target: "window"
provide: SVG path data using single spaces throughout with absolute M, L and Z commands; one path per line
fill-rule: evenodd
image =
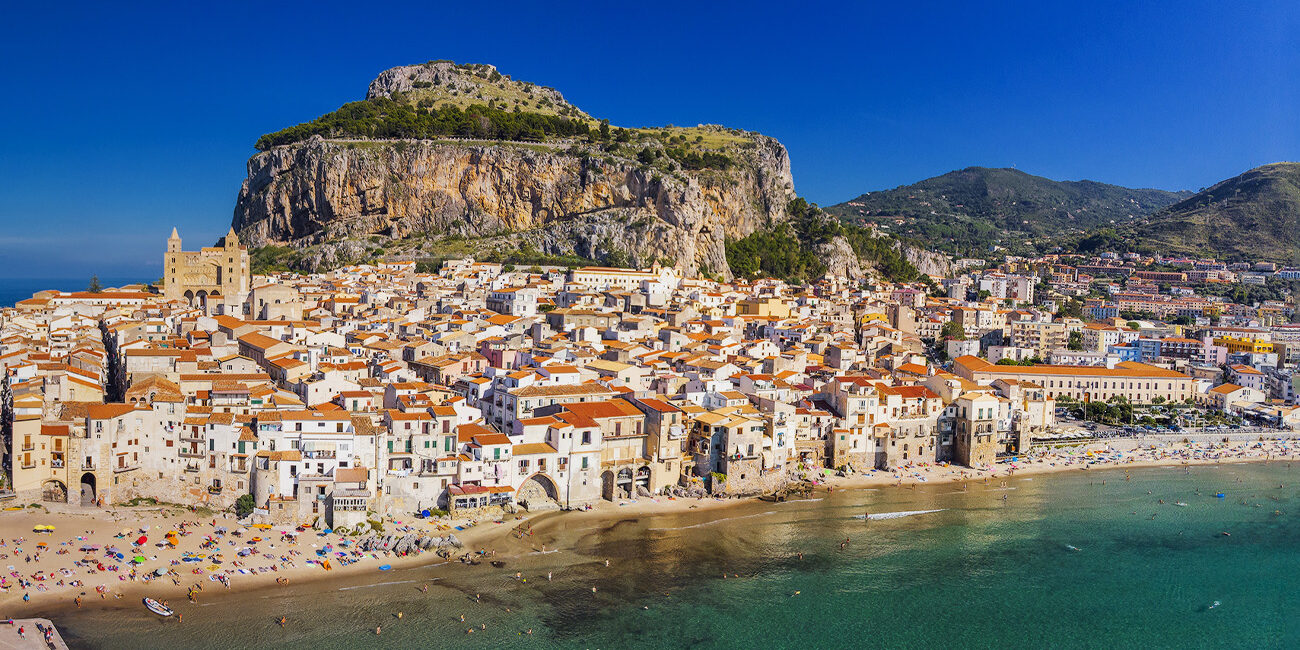
M 591 431 L 583 431 L 582 436 L 582 444 L 586 445 L 591 443 Z

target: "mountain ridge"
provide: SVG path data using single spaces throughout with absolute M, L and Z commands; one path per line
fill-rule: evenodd
M 850 222 L 873 224 L 896 235 L 955 255 L 976 254 L 991 242 L 1007 249 L 1023 245 L 1026 240 L 1044 239 L 1070 233 L 1083 233 L 1101 226 L 1126 223 L 1190 196 L 1191 192 L 1176 192 L 1147 188 L 1131 188 L 1089 180 L 1057 181 L 1015 169 L 971 166 L 887 190 L 868 192 L 825 209 L 829 213 Z
M 1193 254 L 1233 260 L 1268 261 L 1287 264 L 1300 263 L 1300 162 L 1276 162 L 1259 166 L 1217 183 L 1167 208 L 1135 221 L 1120 231 L 1125 235 L 1163 253 Z

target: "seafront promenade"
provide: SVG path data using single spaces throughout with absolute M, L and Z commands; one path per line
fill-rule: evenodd
M 50 620 L 41 618 L 14 619 L 12 625 L 0 625 L 0 650 L 23 650 L 42 649 L 67 650 L 68 646 L 63 640 L 57 629 Z M 48 642 L 42 630 L 50 629 L 50 637 Z M 21 628 L 24 635 L 18 634 Z

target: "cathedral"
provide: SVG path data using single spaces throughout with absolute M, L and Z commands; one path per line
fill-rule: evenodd
M 232 227 L 219 246 L 203 248 L 196 252 L 186 252 L 182 250 L 181 238 L 174 227 L 168 240 L 164 261 L 164 295 L 167 299 L 184 300 L 193 305 L 198 305 L 211 297 L 220 296 L 221 302 L 228 302 L 232 298 L 242 300 L 250 290 L 250 262 L 247 248 L 241 245 Z

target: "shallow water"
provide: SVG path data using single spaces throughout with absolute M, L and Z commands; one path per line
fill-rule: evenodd
M 206 593 L 200 606 L 181 605 L 185 622 L 161 621 L 133 602 L 116 611 L 49 612 L 75 646 L 124 648 L 293 647 L 556 647 L 663 648 L 691 647 L 1000 647 L 1029 645 L 1059 647 L 1298 647 L 1300 630 L 1294 614 L 1300 599 L 1291 582 L 1300 566 L 1300 467 L 1256 464 L 1134 470 L 1130 481 L 1118 469 L 1011 480 L 1008 490 L 993 484 L 932 484 L 911 489 L 839 490 L 825 498 L 785 503 L 748 502 L 728 509 L 630 517 L 605 528 L 594 519 L 564 514 L 540 523 L 528 544 L 566 550 L 526 555 L 504 567 L 448 565 L 405 569 L 240 595 Z M 860 516 L 928 510 L 933 512 L 867 522 Z M 291 620 L 283 630 L 274 621 L 282 614 Z

